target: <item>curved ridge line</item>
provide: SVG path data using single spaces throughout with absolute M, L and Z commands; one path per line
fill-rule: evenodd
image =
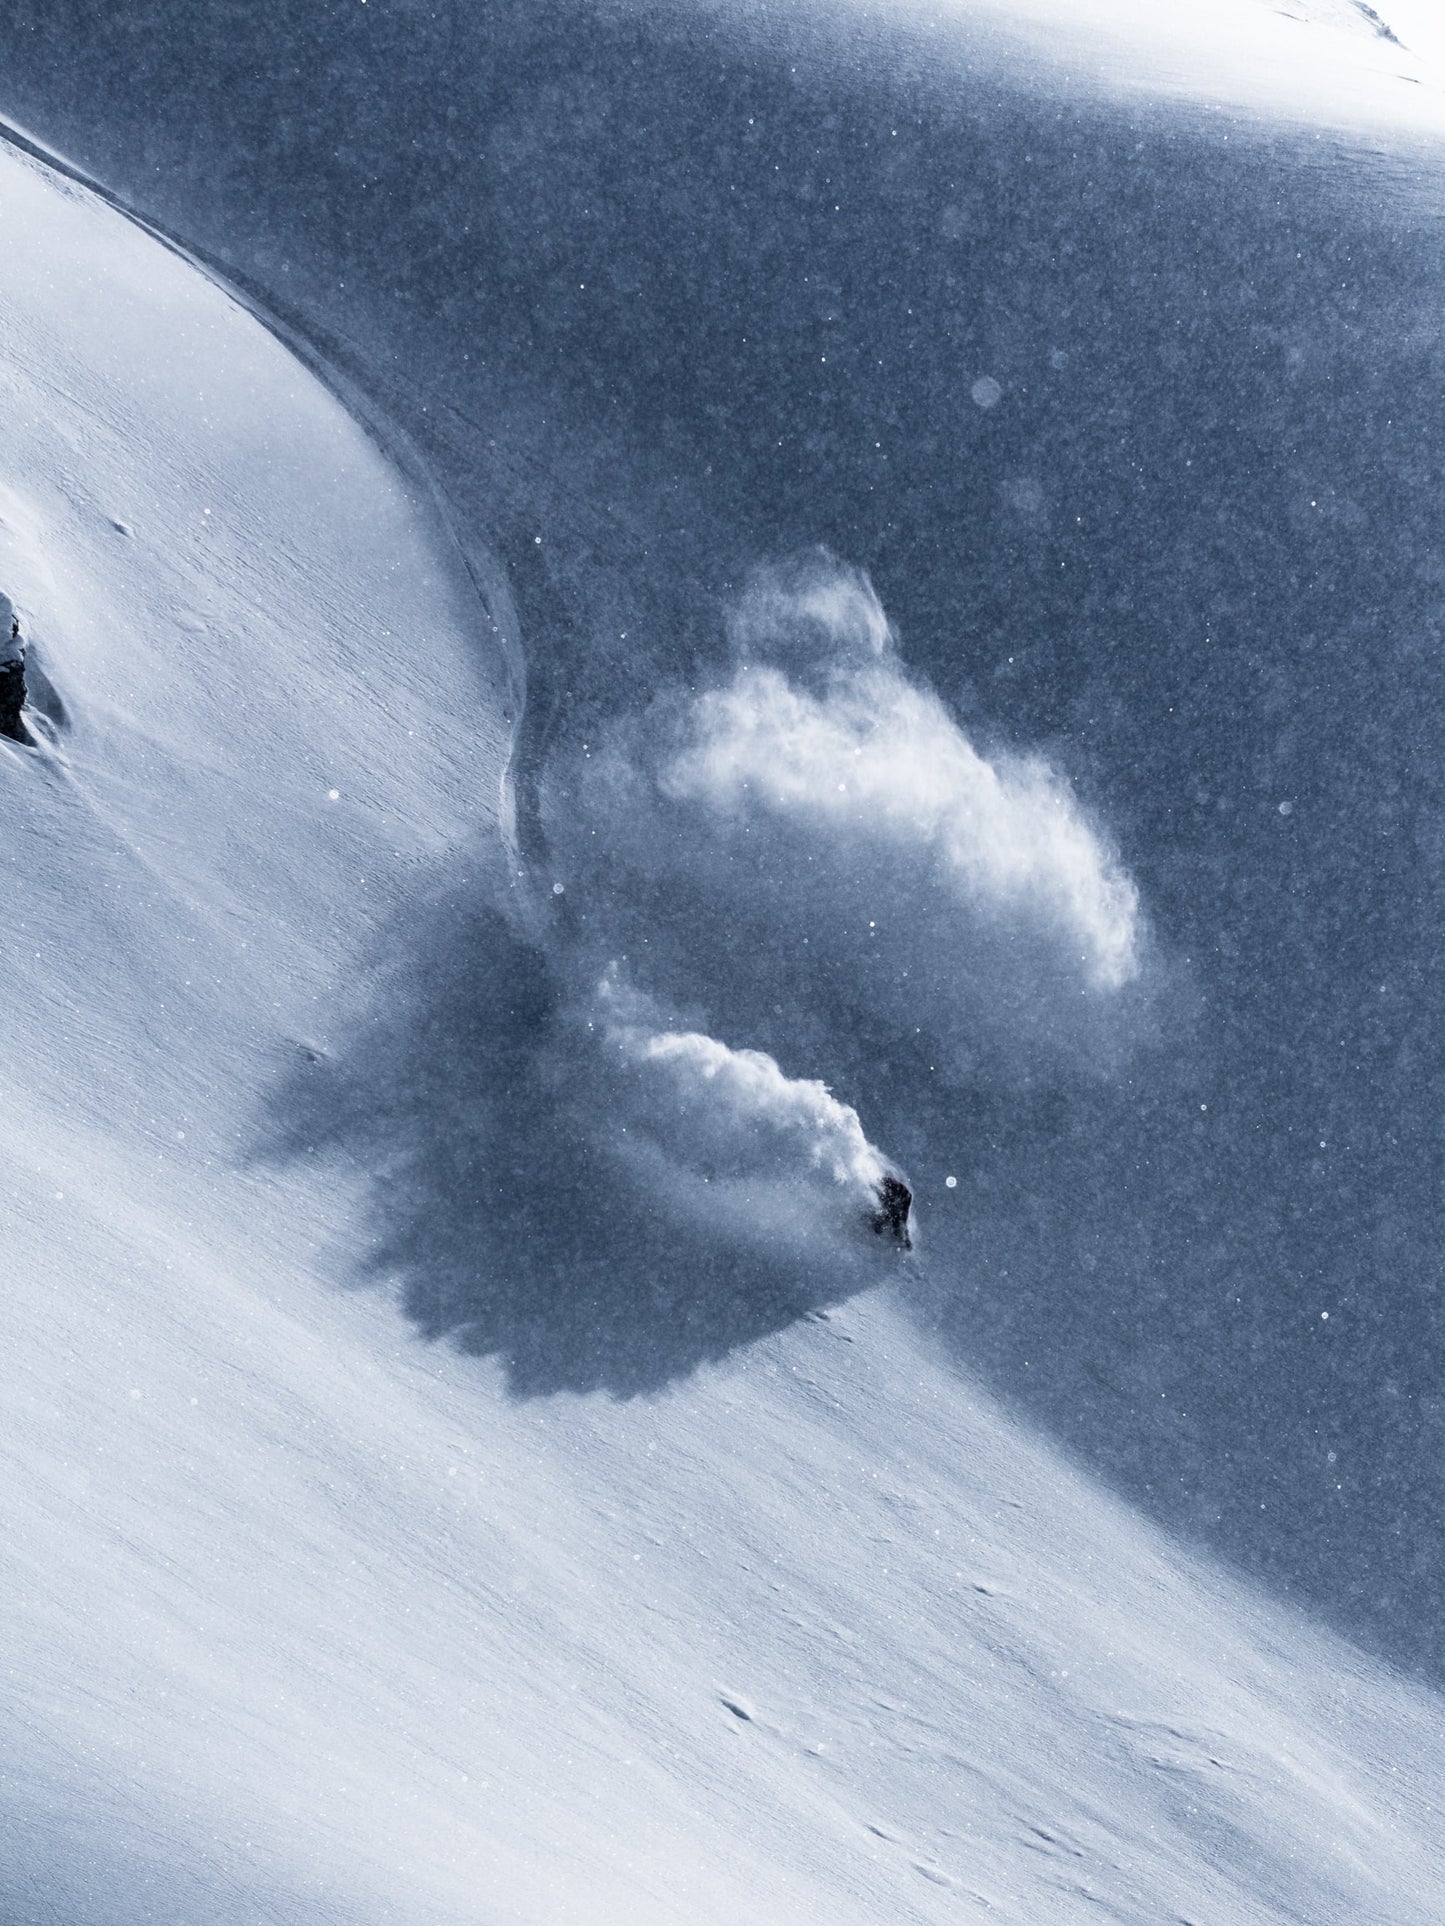
M 0 145 L 7 146 L 85 190 L 196 271 L 264 329 L 337 400 L 389 462 L 424 496 L 452 547 L 500 650 L 512 711 L 511 729 L 500 781 L 499 828 L 514 866 L 520 863 L 516 797 L 516 767 L 527 707 L 528 677 L 516 605 L 502 562 L 490 550 L 465 540 L 445 492 L 412 435 L 381 405 L 350 365 L 344 346 L 328 336 L 323 344 L 295 315 L 284 312 L 252 278 L 207 254 L 128 202 L 126 198 L 4 116 L 0 116 Z

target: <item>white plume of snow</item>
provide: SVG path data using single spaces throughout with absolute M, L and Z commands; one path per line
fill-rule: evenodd
M 735 1049 L 700 1030 L 673 1026 L 655 1003 L 629 986 L 615 965 L 600 982 L 593 1007 L 601 1045 L 618 1078 L 599 1114 L 603 1127 L 626 1137 L 629 1158 L 648 1167 L 663 1209 L 729 1219 L 732 1234 L 755 1238 L 760 1228 L 833 1239 L 858 1226 L 877 1203 L 877 1185 L 891 1166 L 865 1135 L 858 1113 L 817 1079 L 789 1077 L 771 1055 L 755 1049 Z
M 1041 756 L 981 756 L 934 693 L 910 681 L 882 632 L 871 667 L 858 664 L 858 639 L 878 636 L 882 612 L 869 586 L 840 575 L 826 600 L 815 590 L 797 604 L 800 624 L 816 623 L 840 644 L 821 695 L 798 686 L 782 668 L 744 664 L 726 687 L 700 695 L 688 720 L 688 743 L 659 772 L 664 794 L 737 816 L 772 815 L 804 824 L 821 835 L 851 842 L 885 862 L 907 862 L 920 882 L 979 917 L 1028 915 L 1053 928 L 1077 953 L 1090 986 L 1119 988 L 1139 974 L 1140 911 L 1137 890 L 1110 850 L 1089 826 L 1069 788 Z
M 630 954 L 642 984 L 681 1002 L 722 977 L 736 997 L 726 1016 L 733 1030 L 768 1012 L 815 1005 L 818 986 L 881 1036 L 930 1038 L 950 1066 L 967 1066 L 983 1048 L 1026 1059 L 1042 1048 L 1089 1060 L 1125 1025 L 1134 1006 L 1124 994 L 1146 979 L 1147 932 L 1138 892 L 1120 859 L 1062 775 L 1040 754 L 979 750 L 939 696 L 909 672 L 868 578 L 821 553 L 755 575 L 729 624 L 736 665 L 712 688 L 664 691 L 647 715 L 622 719 L 581 754 L 559 757 L 548 799 L 548 831 L 568 870 L 589 887 L 588 929 L 614 953 Z
M 780 661 L 797 668 L 862 667 L 896 659 L 897 643 L 893 628 L 866 572 L 843 564 L 824 549 L 754 570 L 729 616 L 729 636 L 736 654 L 743 660 Z
M 749 1157 L 764 1158 L 781 1145 L 795 1151 L 803 1162 L 829 1176 L 836 1185 L 876 1183 L 884 1171 L 883 1160 L 864 1135 L 856 1111 L 837 1100 L 820 1080 L 787 1078 L 772 1057 L 753 1049 L 735 1050 L 699 1032 L 644 1032 L 631 1029 L 611 1033 L 628 1059 L 663 1075 L 684 1104 L 688 1117 L 716 1118 L 719 1103 L 729 1123 L 725 1133 L 708 1127 L 706 1137 L 746 1145 Z M 732 1127 L 735 1120 L 748 1127 L 746 1136 Z

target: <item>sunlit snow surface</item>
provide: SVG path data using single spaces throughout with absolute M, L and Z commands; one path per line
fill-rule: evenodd
M 830 0 L 812 0 L 811 16 L 831 24 L 848 19 L 861 31 L 912 32 L 944 60 L 970 61 L 981 75 L 1018 61 L 1048 89 L 1140 104 L 1162 100 L 1205 104 L 1214 114 L 1244 113 L 1269 125 L 1437 137 L 1445 125 L 1445 25 L 1431 0 L 1393 0 L 1377 8 L 1364 0 L 1179 0 L 1165 7 L 1146 0 Z M 766 21 L 767 9 L 744 0 L 696 0 L 702 8 Z
M 531 588 L 528 710 L 520 711 L 515 611 L 483 554 L 264 327 L 178 255 L 30 160 L 0 166 L 0 581 L 31 643 L 39 745 L 0 748 L 11 906 L 4 922 L 6 1227 L 3 1907 L 18 1922 L 468 1922 L 1036 1920 L 1426 1922 L 1440 1917 L 1445 1726 L 1440 1700 L 1189 1554 L 1087 1478 L 967 1376 L 886 1286 L 903 1272 L 969 1305 L 958 1227 L 992 1208 L 975 1171 L 943 1193 L 958 1111 L 926 1078 L 1028 1116 L 1177 1042 L 1192 993 L 1103 780 L 1085 794 L 1050 747 L 942 694 L 848 555 L 750 553 L 712 602 L 651 609 L 652 635 Z M 870 1187 L 924 1156 L 918 1252 L 906 1259 L 869 1228 Z M 1052 512 L 1036 478 L 1007 476 L 1003 512 L 1027 529 Z M 657 626 L 713 625 L 685 669 Z M 545 642 L 578 690 L 562 728 Z M 1005 385 L 978 372 L 969 405 L 993 416 Z M 1108 1318 L 1107 1254 L 1090 1315 Z

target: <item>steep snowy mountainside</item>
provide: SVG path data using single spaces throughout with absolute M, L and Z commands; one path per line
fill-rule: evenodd
M 932 1188 L 959 1176 L 954 1242 L 966 1288 L 938 1294 L 955 1353 L 1156 1516 L 1438 1683 L 1445 1540 L 1440 1092 L 1445 1089 L 1442 830 L 1438 451 L 1444 431 L 1435 163 L 1383 106 L 1426 93 L 1398 76 L 1343 122 L 1318 91 L 1302 121 L 1288 89 L 1328 24 L 1259 14 L 1296 54 L 1242 70 L 1260 85 L 1250 114 L 1208 77 L 1250 49 L 1228 7 L 1184 13 L 1177 90 L 1118 39 L 1128 89 L 1078 85 L 1046 51 L 1004 62 L 965 8 L 914 34 L 908 9 L 767 9 L 767 17 L 602 1 L 323 5 L 17 0 L 0 23 L 6 109 L 342 350 L 407 428 L 507 569 L 529 664 L 526 750 L 583 758 L 594 724 L 716 668 L 719 611 L 755 564 L 823 544 L 871 577 L 909 663 L 973 729 L 1051 748 L 1119 841 L 1155 928 L 1192 975 L 1196 1010 L 1126 1082 L 1037 1096 L 978 1085 L 931 1111 L 913 1077 L 880 1076 L 871 1092 L 808 1045 L 790 1074 L 832 1077 L 877 1144 Z M 790 999 L 772 995 L 718 1037 L 787 1054 Z M 388 1048 L 427 1045 L 414 1000 L 396 996 Z M 407 1238 L 432 1253 L 437 1217 L 396 1183 L 417 1201 Z M 1370 55 L 1365 24 L 1330 43 Z M 444 1159 L 407 1165 L 447 1189 Z
M 99 1917 L 196 1917 L 184 1885 L 144 1912 L 122 1874 L 147 1821 L 104 1822 L 131 1770 L 80 1766 L 97 1746 L 139 1747 L 155 1680 L 129 1641 L 185 1636 L 148 1621 L 151 1575 L 174 1541 L 203 1571 L 230 1545 L 238 1562 L 219 1589 L 243 1594 L 256 1556 L 227 1500 L 247 1462 L 223 1432 L 211 1434 L 207 1476 L 186 1460 L 194 1441 L 164 1419 L 136 1456 L 113 1428 L 164 1380 L 175 1390 L 167 1411 L 203 1411 L 220 1383 L 249 1383 L 258 1312 L 267 1354 L 289 1348 L 268 1246 L 279 1234 L 264 1182 L 245 1176 L 265 1084 L 318 1026 L 329 994 L 417 874 L 496 815 L 506 727 L 491 699 L 488 624 L 446 539 L 352 420 L 269 335 L 186 264 L 46 169 L 7 155 L 0 206 L 4 245 L 0 580 L 64 716 L 36 748 L 4 747 L 7 866 L 4 1092 L 8 1264 L 7 1491 L 14 1506 L 6 1649 L 27 1693 L 53 1705 L 49 1743 L 78 1718 L 70 1775 L 56 1792 L 31 1749 L 6 1749 L 20 1803 L 49 1802 L 49 1826 L 103 1834 L 93 1851 L 8 1851 L 9 1918 L 72 1918 L 88 1890 Z M 260 1296 L 234 1301 L 237 1249 L 216 1228 L 218 1172 L 248 1233 L 243 1273 Z M 171 1759 L 186 1806 L 205 1799 L 204 1776 Z M 203 1870 L 204 1912 L 226 1916 Z
M 1435 964 L 1445 900 L 1438 449 L 1445 434 L 1437 164 L 1407 122 L 1429 89 L 1369 68 L 1404 56 L 1342 7 L 1079 8 L 987 9 L 666 7 L 618 0 L 330 3 L 15 1 L 0 24 L 5 109 L 295 317 L 400 418 L 508 573 L 530 680 L 523 768 L 586 755 L 595 724 L 637 711 L 657 686 L 716 680 L 723 611 L 754 565 L 825 545 L 871 578 L 908 661 L 976 735 L 1048 747 L 1117 840 L 1155 929 L 1191 984 L 1158 1052 L 1119 1079 L 1035 1095 L 986 1081 L 924 1103 L 913 1073 L 862 1080 L 815 1048 L 817 1034 L 884 1069 L 898 1036 L 865 1043 L 810 1005 L 793 1078 L 830 1077 L 870 1134 L 930 1194 L 955 1173 L 954 1274 L 934 1296 L 945 1343 L 1148 1512 L 1390 1657 L 1441 1679 L 1438 1602 L 1445 1584 L 1445 1322 L 1439 1290 L 1445 982 Z M 431 1209 L 456 1184 L 429 1149 L 378 1184 L 424 1270 L 417 1307 L 429 1331 L 452 1317 L 432 1256 L 465 1265 L 483 1227 Z M 444 915 L 433 1000 L 383 999 L 387 1049 L 426 1049 L 449 991 Z M 714 1034 L 785 1058 L 800 1038 L 790 997 L 769 995 Z M 1312 85 L 1311 47 L 1336 47 L 1335 92 Z M 745 960 L 762 970 L 779 955 L 752 918 Z M 1255 61 L 1243 17 L 1262 21 L 1278 57 Z M 468 1066 L 429 1055 L 461 1094 Z M 486 937 L 465 887 L 458 923 Z M 531 1302 L 535 1265 L 510 1293 Z
M 53 697 L 33 748 L 0 743 L 8 889 L 1 1111 L 6 1223 L 0 1830 L 0 1915 L 22 1926 L 567 1923 L 1041 1921 L 1420 1922 L 1438 1917 L 1445 1731 L 1438 1700 L 1181 1553 L 966 1384 L 881 1291 L 789 1326 L 651 1399 L 511 1399 L 495 1366 L 417 1340 L 386 1295 L 349 1292 L 373 1244 L 369 1169 L 329 1149 L 271 1157 L 277 1105 L 368 1039 L 346 1021 L 371 1000 L 383 1069 L 386 1006 L 422 998 L 421 948 L 439 896 L 494 876 L 508 700 L 495 638 L 447 533 L 313 376 L 194 268 L 40 165 L 0 160 L 0 579 Z M 482 1013 L 427 1045 L 480 1065 L 490 981 L 486 948 L 451 965 Z M 561 1152 L 531 1172 L 542 1208 L 569 1180 Z M 505 1271 L 524 1255 L 500 1236 L 473 1261 Z M 682 1240 L 675 1268 L 707 1279 L 706 1249 Z

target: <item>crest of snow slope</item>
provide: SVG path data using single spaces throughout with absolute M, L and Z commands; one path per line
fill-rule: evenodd
M 881 1297 L 802 1325 L 652 1402 L 507 1402 L 475 1363 L 410 1343 L 387 1305 L 338 1292 L 360 1252 L 346 1170 L 261 1172 L 249 1157 L 257 1109 L 393 924 L 493 820 L 503 741 L 487 627 L 438 530 L 343 411 L 258 325 L 178 258 L 38 167 L 0 160 L 0 578 L 70 719 L 53 749 L 0 749 L 7 892 L 0 1099 L 5 1248 L 0 1914 L 68 1926 L 250 1922 L 910 1922 L 983 1911 L 1011 1920 L 1423 1921 L 1437 1916 L 1445 1739 L 1438 1702 L 1179 1554 L 941 1368 Z
M 934 59 L 961 60 L 971 70 L 1001 62 L 1024 74 L 1032 85 L 1045 73 L 1054 87 L 1111 97 L 1203 103 L 1216 114 L 1369 135 L 1387 132 L 1435 141 L 1445 129 L 1445 21 L 1427 0 L 1177 0 L 1167 7 L 1150 0 L 952 0 L 940 7 L 907 0 L 834 0 L 813 9 L 815 18 L 848 19 L 853 29 L 888 42 L 899 29 L 924 41 Z M 737 0 L 709 0 L 711 10 L 768 21 L 762 11 Z

